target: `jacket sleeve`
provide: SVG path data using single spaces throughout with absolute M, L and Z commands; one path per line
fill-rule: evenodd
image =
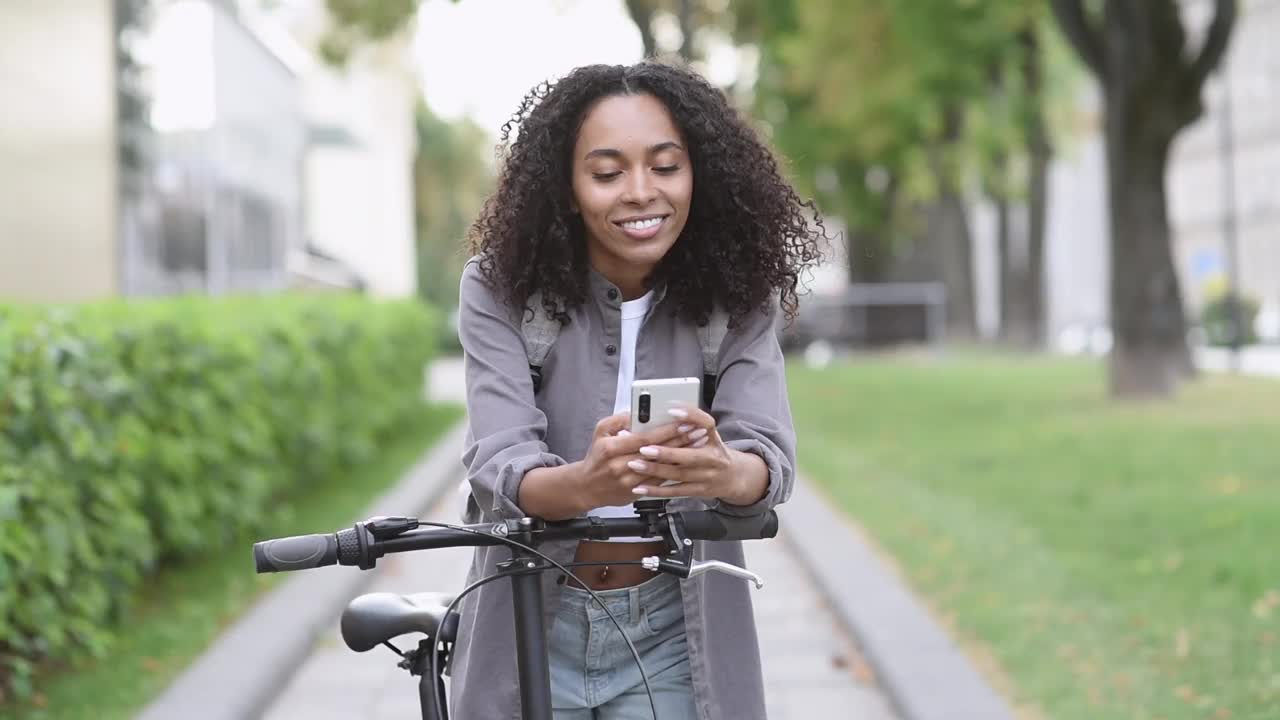
M 536 405 L 527 357 L 517 313 L 501 302 L 473 258 L 464 268 L 460 285 L 458 327 L 464 358 L 468 423 L 463 460 L 471 492 L 480 509 L 498 519 L 520 518 L 526 514 L 517 506 L 518 490 L 524 474 L 535 468 L 564 465 L 566 460 L 548 451 L 546 443 L 547 417 Z
M 727 333 L 720 349 L 720 371 L 712 409 L 720 436 L 728 448 L 759 455 L 768 467 L 768 487 L 764 497 L 752 505 L 740 506 L 719 502 L 716 511 L 734 515 L 752 515 L 762 513 L 790 498 L 794 480 L 796 441 L 786 384 L 784 359 L 775 329 L 779 308 L 774 301 L 766 312 L 751 312 Z

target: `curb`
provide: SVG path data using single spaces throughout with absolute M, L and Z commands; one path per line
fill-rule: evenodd
M 792 497 L 777 508 L 783 535 L 839 619 L 857 641 L 902 720 L 1012 720 L 1015 716 L 1005 700 L 989 685 L 945 631 L 886 563 L 876 556 L 866 540 L 857 533 L 852 522 L 835 511 L 803 477 L 797 476 Z
M 226 630 L 168 688 L 141 711 L 136 720 L 168 720 L 197 716 L 205 720 L 239 720 L 260 716 L 312 650 L 319 633 L 330 630 L 348 601 L 374 580 L 375 572 L 348 571 L 300 572 L 265 595 L 248 612 Z M 455 488 L 462 471 L 460 462 L 466 423 L 462 419 L 411 467 L 394 487 L 375 500 L 359 517 L 412 514 L 426 511 Z M 245 548 L 246 567 L 251 567 L 249 548 Z

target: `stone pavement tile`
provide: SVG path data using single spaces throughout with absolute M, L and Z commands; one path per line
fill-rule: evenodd
M 354 653 L 342 643 L 338 629 L 339 618 L 334 617 L 331 628 L 318 638 L 314 652 L 264 716 L 264 720 L 314 720 L 330 710 L 324 703 L 327 690 L 359 698 L 358 709 L 345 715 L 343 720 L 372 720 L 384 718 L 420 718 L 417 694 L 417 679 L 396 666 L 398 658 L 388 649 L 376 648 L 365 653 Z M 472 550 L 465 548 L 449 548 L 388 557 L 379 561 L 375 581 L 364 591 L 407 593 L 429 591 L 455 592 L 462 589 Z M 429 516 L 434 521 L 457 522 L 455 499 L 450 494 Z M 394 643 L 403 650 L 413 646 L 414 641 L 406 638 Z
M 768 707 L 770 720 L 821 720 L 825 718 L 844 720 L 892 720 L 894 716 L 887 702 L 879 692 L 868 688 L 846 688 L 809 688 L 777 693 L 770 699 Z
M 762 576 L 766 586 L 753 593 L 768 713 L 772 720 L 805 719 L 824 716 L 852 720 L 892 720 L 894 716 L 884 695 L 871 681 L 869 666 L 838 622 L 802 567 L 795 561 L 784 530 L 776 539 L 745 543 L 748 567 Z

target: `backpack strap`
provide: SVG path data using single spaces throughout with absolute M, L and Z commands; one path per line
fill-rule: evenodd
M 714 307 L 710 315 L 707 323 L 698 327 L 698 334 L 703 360 L 704 375 L 702 389 L 703 402 L 706 408 L 710 409 L 714 399 L 719 372 L 719 355 L 720 347 L 727 333 L 729 316 L 722 308 Z
M 561 328 L 560 322 L 556 318 L 548 316 L 542 305 L 542 295 L 539 290 L 529 297 L 528 303 L 532 311 L 526 310 L 522 316 L 521 329 L 535 395 L 540 391 L 542 365 L 556 341 Z M 702 391 L 704 406 L 709 409 L 714 399 L 719 372 L 719 351 L 728 329 L 728 314 L 718 307 L 712 310 L 707 323 L 697 327 L 702 356 L 704 373 Z
M 521 330 L 525 345 L 535 395 L 540 391 L 542 366 L 557 338 L 561 328 L 559 320 L 548 315 L 542 305 L 542 293 L 538 290 L 530 296 L 528 302 L 533 312 L 526 309 L 522 315 Z

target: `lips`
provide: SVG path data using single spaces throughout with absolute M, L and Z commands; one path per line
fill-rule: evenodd
M 667 216 L 662 215 L 631 218 L 613 223 L 618 227 L 629 237 L 640 240 L 651 238 L 657 234 L 665 223 Z

